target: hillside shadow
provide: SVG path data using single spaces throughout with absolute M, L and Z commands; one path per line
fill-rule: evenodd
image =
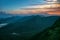
M 51 28 L 48 28 L 44 30 L 44 31 L 37 34 L 30 39 L 31 40 L 60 40 L 60 18 L 57 20 L 56 21 L 52 26 Z

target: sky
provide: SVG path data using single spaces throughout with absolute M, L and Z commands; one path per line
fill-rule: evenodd
M 35 13 L 37 13 L 41 11 L 48 11 L 51 9 L 46 9 L 46 8 L 50 8 L 51 4 L 52 3 L 56 3 L 57 0 L 0 0 L 0 11 L 6 11 L 12 13 L 30 13 L 28 12 L 32 13 L 30 12 Z M 55 4 L 51 6 L 53 6 L 53 8 L 56 7 Z M 47 3 L 50 3 L 50 5 L 47 5 Z M 60 3 L 58 6 L 59 7 L 60 7 Z M 59 11 L 58 15 L 60 13 Z M 60 2 L 59 0 L 57 1 Z M 52 8 L 51 11 L 52 10 L 53 10 Z M 43 5 L 42 6 L 42 4 L 43 4 Z M 41 9 L 42 8 L 44 9 Z M 55 10 L 56 9 L 54 9 L 54 10 Z
M 22 7 L 27 6 L 40 4 L 45 3 L 43 1 L 45 0 L 0 0 L 0 10 L 16 10 L 21 8 Z

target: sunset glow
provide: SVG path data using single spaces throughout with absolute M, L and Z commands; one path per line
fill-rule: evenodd
M 9 12 L 14 14 L 16 13 L 19 14 L 29 14 L 34 13 L 32 14 L 38 13 L 45 12 L 49 14 L 55 14 L 60 15 L 60 4 L 56 4 L 48 5 L 44 4 L 46 5 L 40 5 L 30 6 L 26 7 L 21 10 L 16 10 Z
M 49 14 L 57 14 L 58 15 L 59 14 L 60 15 L 60 1 L 59 0 L 41 0 L 39 1 L 39 0 L 32 0 L 32 1 L 29 1 L 30 0 L 26 1 L 26 2 L 25 1 L 20 2 L 19 0 L 18 1 L 16 0 L 17 1 L 17 7 L 16 4 L 14 3 L 14 5 L 11 4 L 9 3 L 10 5 L 8 5 L 8 3 L 6 3 L 6 5 L 4 7 L 2 6 L 2 9 L 0 8 L 1 10 L 0 11 L 5 11 L 6 13 L 11 13 L 11 14 L 36 14 L 37 13 L 38 14 L 39 13 L 45 12 Z M 22 3 L 22 2 L 25 2 L 25 3 Z M 21 5 L 23 4 L 24 6 Z M 13 1 L 13 2 L 15 2 Z M 18 5 L 18 4 L 20 4 Z M 2 1 L 3 2 L 3 1 Z M 5 2 L 5 1 L 4 1 Z M 7 2 L 7 1 L 6 1 Z M 8 1 L 9 2 L 9 1 Z M 27 2 L 28 2 L 28 3 Z M 22 4 L 21 3 L 22 3 Z M 26 3 L 26 4 L 25 4 Z M 7 5 L 7 6 L 6 6 Z M 11 5 L 11 6 L 10 6 Z

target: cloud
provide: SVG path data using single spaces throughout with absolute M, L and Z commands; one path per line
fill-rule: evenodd
M 21 12 L 28 11 L 26 12 L 35 11 L 44 11 L 44 9 L 47 9 L 53 7 L 51 8 L 55 8 L 55 6 L 56 8 L 56 4 L 51 5 L 47 4 L 43 4 L 45 5 L 39 5 L 27 6 L 23 7 L 19 10 L 15 10 L 18 12 L 20 11 Z M 59 7 L 59 5 L 57 5 L 57 7 Z
M 9 11 L 10 13 L 17 14 L 33 14 L 37 13 L 46 12 L 49 14 L 57 14 L 55 15 L 60 14 L 60 11 L 57 11 L 58 10 L 60 10 L 59 7 L 60 9 L 60 4 L 45 4 L 43 5 L 35 5 L 22 7 L 21 9 L 17 10 Z M 57 12 L 55 13 L 56 10 Z
M 60 3 L 60 0 L 45 0 L 46 3 Z

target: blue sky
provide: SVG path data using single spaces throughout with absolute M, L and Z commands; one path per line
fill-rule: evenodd
M 33 5 L 36 5 L 44 3 L 43 0 L 0 0 L 0 10 L 16 10 L 21 8 L 22 7 Z

